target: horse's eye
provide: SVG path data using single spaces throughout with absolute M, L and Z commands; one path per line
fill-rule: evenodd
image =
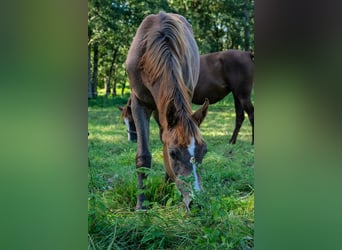
M 169 156 L 170 155 L 172 159 L 176 159 L 176 156 L 177 154 L 175 149 L 171 149 L 169 152 Z

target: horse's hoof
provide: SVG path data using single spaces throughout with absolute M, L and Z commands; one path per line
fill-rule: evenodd
M 141 205 L 137 205 L 135 209 L 137 211 L 146 211 L 149 209 L 145 206 Z
M 146 212 L 148 209 L 146 207 L 142 207 L 140 208 L 136 208 L 135 211 L 138 212 Z

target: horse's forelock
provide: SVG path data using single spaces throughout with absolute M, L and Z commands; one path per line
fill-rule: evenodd
M 194 121 L 190 118 L 189 120 L 188 117 L 181 117 L 181 118 L 175 130 L 176 130 L 177 137 L 178 141 L 178 144 L 182 146 L 186 146 L 190 144 L 191 140 L 191 138 L 193 138 L 200 144 L 203 140 L 198 128 Z

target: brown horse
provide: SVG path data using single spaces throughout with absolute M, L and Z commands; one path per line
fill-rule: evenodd
M 251 101 L 251 93 L 253 85 L 254 67 L 253 56 L 250 52 L 246 52 L 237 50 L 229 50 L 227 51 L 219 52 L 202 55 L 200 59 L 200 73 L 197 85 L 195 89 L 192 101 L 195 104 L 203 103 L 204 99 L 208 97 L 210 104 L 218 102 L 231 92 L 233 93 L 236 116 L 236 122 L 234 131 L 229 143 L 235 144 L 239 131 L 244 120 L 244 110 L 247 113 L 252 126 L 252 144 L 254 144 L 254 107 Z
M 151 168 L 151 154 L 149 148 L 149 125 L 150 117 L 153 111 L 157 114 L 159 123 L 162 129 L 161 137 L 163 145 L 163 155 L 166 172 L 170 179 L 175 182 L 177 187 L 181 191 L 186 208 L 189 209 L 190 197 L 190 191 L 188 186 L 178 178 L 179 175 L 188 176 L 193 172 L 195 180 L 195 190 L 200 190 L 200 177 L 196 170 L 196 163 L 201 163 L 207 149 L 198 127 L 206 114 L 208 106 L 207 101 L 195 114 L 191 115 L 191 99 L 199 76 L 199 57 L 198 48 L 193 35 L 191 26 L 184 17 L 176 14 L 168 14 L 163 11 L 156 15 L 149 15 L 141 23 L 130 47 L 126 61 L 126 67 L 131 89 L 131 106 L 133 118 L 135 122 L 137 134 L 137 143 L 136 166 L 138 170 L 138 192 L 136 209 L 143 209 L 145 197 L 143 191 L 145 187 L 143 182 L 146 177 L 145 173 L 138 168 Z
M 251 92 L 253 87 L 254 69 L 254 64 L 253 60 L 254 56 L 251 52 L 247 52 L 236 50 L 227 50 L 227 51 L 212 53 L 200 56 L 200 72 L 198 82 L 195 88 L 192 103 L 197 104 L 202 104 L 207 97 L 211 105 L 221 100 L 232 91 L 234 97 L 236 118 L 236 122 L 234 131 L 229 143 L 235 144 L 241 126 L 245 118 L 244 111 L 247 113 L 252 126 L 252 144 L 254 144 L 254 107 L 251 101 Z M 135 125 L 133 120 L 131 108 L 130 99 L 125 107 L 119 107 L 122 112 L 122 116 L 126 123 L 129 140 L 136 141 Z

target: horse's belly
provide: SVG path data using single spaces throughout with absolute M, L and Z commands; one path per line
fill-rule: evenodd
M 195 104 L 200 105 L 204 103 L 206 97 L 207 98 L 208 98 L 210 104 L 216 103 L 217 102 L 223 99 L 230 91 L 225 85 L 226 84 L 221 84 L 220 81 L 199 81 L 198 84 L 195 89 L 192 101 Z

